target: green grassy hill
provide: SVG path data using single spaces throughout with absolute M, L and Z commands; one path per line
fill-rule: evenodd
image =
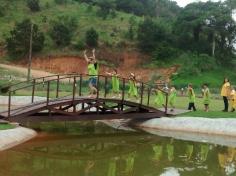
M 54 53 L 55 55 L 55 52 L 60 54 L 60 49 L 57 49 L 54 45 L 48 34 L 50 27 L 50 23 L 57 18 L 64 15 L 67 16 L 75 17 L 78 23 L 78 27 L 75 33 L 72 41 L 72 45 L 84 40 L 85 36 L 85 32 L 92 27 L 96 29 L 99 34 L 99 42 L 109 47 L 111 46 L 116 47 L 120 46 L 121 43 L 128 43 L 132 45 L 132 42 L 128 41 L 126 36 L 129 26 L 129 21 L 132 16 L 134 16 L 137 24 L 142 18 L 127 13 L 117 12 L 115 17 L 108 16 L 108 18 L 104 20 L 100 17 L 97 16 L 97 6 L 90 6 L 85 3 L 80 3 L 73 1 L 66 3 L 68 4 L 60 5 L 56 4 L 53 0 L 41 0 L 40 3 L 41 10 L 38 12 L 31 12 L 26 4 L 26 0 L 16 0 L 18 1 L 10 2 L 6 5 L 7 9 L 4 16 L 0 17 L 0 44 L 4 45 L 5 38 L 9 35 L 9 31 L 13 28 L 16 22 L 21 22 L 23 19 L 28 18 L 32 19 L 34 23 L 40 27 L 41 31 L 45 32 L 46 36 L 46 40 L 44 50 L 40 53 L 43 55 Z M 68 55 L 74 52 L 72 47 L 66 49 Z M 0 2 L 6 3 L 6 0 L 0 0 Z

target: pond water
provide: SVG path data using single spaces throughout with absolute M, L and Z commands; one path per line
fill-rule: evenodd
M 48 176 L 139 176 L 179 176 L 223 176 L 225 175 L 236 176 L 236 148 L 205 143 L 192 142 L 153 135 L 140 131 L 124 131 L 111 128 L 100 122 L 76 122 L 74 123 L 59 123 L 55 124 L 45 123 L 40 124 L 37 128 L 41 131 L 36 138 L 19 146 L 0 153 L 0 176 L 37 176 L 41 175 Z

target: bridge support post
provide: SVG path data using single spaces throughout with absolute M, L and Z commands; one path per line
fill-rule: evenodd
M 76 110 L 76 108 L 74 103 L 76 90 L 76 78 L 74 75 L 73 82 L 73 93 L 72 98 L 73 112 L 77 111 Z
M 121 111 L 123 111 L 123 107 L 125 94 L 125 78 L 123 78 L 122 83 L 122 98 L 121 107 Z
M 57 75 L 57 83 L 56 94 L 56 98 L 60 97 L 59 96 L 59 83 L 60 77 L 61 76 Z
M 165 114 L 167 114 L 168 110 L 168 93 L 166 93 L 166 99 L 165 110 Z
M 147 106 L 149 106 L 150 102 L 150 96 L 151 90 L 152 89 L 148 88 L 148 93 Z
M 11 90 L 9 91 L 8 104 L 8 120 L 11 116 Z
M 35 102 L 34 101 L 35 87 L 36 80 L 34 78 L 33 83 L 32 92 L 32 96 L 31 103 Z

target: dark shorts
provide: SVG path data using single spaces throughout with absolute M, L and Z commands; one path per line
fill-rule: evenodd
M 90 77 L 89 80 L 89 84 L 93 85 L 94 86 L 98 85 L 97 84 L 97 78 L 95 77 Z

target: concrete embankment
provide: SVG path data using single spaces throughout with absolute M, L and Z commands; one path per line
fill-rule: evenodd
M 215 119 L 196 117 L 178 117 L 176 118 L 165 118 L 153 119 L 135 124 L 137 126 L 140 128 L 147 129 L 158 130 L 175 131 L 193 133 L 198 133 L 216 135 L 235 137 L 236 137 L 236 119 L 234 118 L 219 118 Z
M 0 151 L 2 151 L 8 149 L 25 142 L 31 139 L 37 135 L 37 133 L 33 130 L 27 128 L 21 127 L 15 127 L 17 128 L 6 130 L 1 130 L 0 133 Z

